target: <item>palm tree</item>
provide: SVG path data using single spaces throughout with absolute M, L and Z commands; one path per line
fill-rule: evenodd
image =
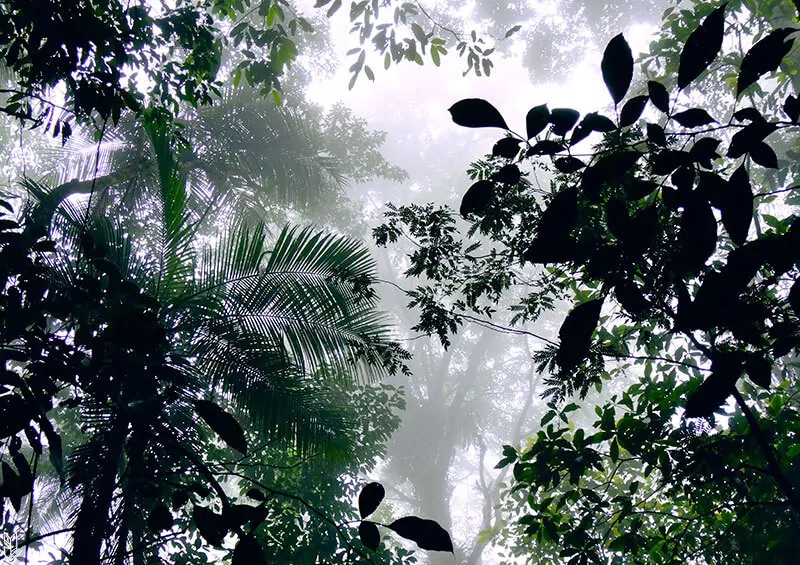
M 334 458 L 342 454 L 340 431 L 348 424 L 326 399 L 324 383 L 329 374 L 345 380 L 398 367 L 400 351 L 389 339 L 370 287 L 373 265 L 365 249 L 353 241 L 304 229 L 284 227 L 270 250 L 265 225 L 248 226 L 235 220 L 218 233 L 202 232 L 203 220 L 227 209 L 221 199 L 207 193 L 206 209 L 199 213 L 190 207 L 198 192 L 164 128 L 151 123 L 146 129 L 150 153 L 134 176 L 109 174 L 93 183 L 96 192 L 109 194 L 127 182 L 136 183 L 135 194 L 125 194 L 126 212 L 110 217 L 101 198 L 75 198 L 82 190 L 49 189 L 28 179 L 25 183 L 36 203 L 30 211 L 32 230 L 47 226 L 58 249 L 49 262 L 55 295 L 64 303 L 63 327 L 86 360 L 80 374 L 64 376 L 62 396 L 75 405 L 82 442 L 72 449 L 66 478 L 76 496 L 72 564 L 98 564 L 103 556 L 122 564 L 131 550 L 131 541 L 146 542 L 145 524 L 158 531 L 153 517 L 156 506 L 164 519 L 162 498 L 171 494 L 188 492 L 198 480 L 212 489 L 223 510 L 230 508 L 229 497 L 204 461 L 204 449 L 214 440 L 203 420 L 232 447 L 246 452 L 246 436 L 281 440 L 301 453 L 316 450 Z M 232 412 L 247 431 L 243 434 L 227 412 Z

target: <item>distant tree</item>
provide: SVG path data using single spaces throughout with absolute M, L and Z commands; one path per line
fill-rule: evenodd
M 532 562 L 599 563 L 626 562 L 784 563 L 796 554 L 800 522 L 798 419 L 796 355 L 800 340 L 800 222 L 793 212 L 792 164 L 772 149 L 776 139 L 794 140 L 800 117 L 798 96 L 787 93 L 778 109 L 735 104 L 729 116 L 701 106 L 683 92 L 713 66 L 724 41 L 726 3 L 712 8 L 686 38 L 668 85 L 652 80 L 630 95 L 635 60 L 625 37 L 616 35 L 606 47 L 600 68 L 616 109 L 614 117 L 540 105 L 527 112 L 523 134 L 514 132 L 497 109 L 482 98 L 458 101 L 449 111 L 457 125 L 505 129 L 489 156 L 469 172 L 475 182 L 464 194 L 459 212 L 472 222 L 465 239 L 452 238 L 455 212 L 445 206 L 393 207 L 374 236 L 382 246 L 409 235 L 419 244 L 409 258 L 409 273 L 428 279 L 407 294 L 421 314 L 416 329 L 438 336 L 443 344 L 471 317 L 492 315 L 498 299 L 524 287 L 523 297 L 510 308 L 515 325 L 530 322 L 564 299 L 574 304 L 553 341 L 545 338 L 533 358 L 546 376 L 552 407 L 527 445 L 506 447 L 499 467 L 514 467 L 506 506 L 517 519 L 501 545 Z M 738 100 L 768 83 L 758 81 L 779 67 L 792 48 L 796 29 L 786 26 L 766 33 L 741 56 L 732 95 Z M 615 387 L 612 376 L 633 372 L 637 381 L 598 409 L 595 425 L 575 427 L 574 414 L 580 403 L 558 406 L 574 395 L 585 399 L 593 388 Z M 554 173 L 548 191 L 526 181 L 525 163 Z M 789 172 L 776 186 L 759 184 L 763 169 Z M 579 145 L 596 132 L 603 139 L 588 152 Z

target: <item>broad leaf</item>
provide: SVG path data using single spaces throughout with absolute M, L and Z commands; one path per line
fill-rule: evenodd
M 553 140 L 543 140 L 536 143 L 526 152 L 526 156 L 543 155 L 552 155 L 560 152 L 566 149 L 563 144 Z
M 793 123 L 797 123 L 800 119 L 800 97 L 793 95 L 789 95 L 785 101 L 783 106 L 783 110 L 789 118 Z
M 745 371 L 751 381 L 755 384 L 765 389 L 769 389 L 771 380 L 772 368 L 772 364 L 763 355 L 755 353 L 748 353 L 745 362 Z
M 484 99 L 474 98 L 469 98 L 457 102 L 448 110 L 451 114 L 453 121 L 460 126 L 473 128 L 492 127 L 496 127 L 507 130 L 508 126 L 500 113 L 494 106 Z
M 728 182 L 728 189 L 724 196 L 723 204 L 721 208 L 722 222 L 732 241 L 740 245 L 745 243 L 753 217 L 753 194 L 746 168 L 742 165 L 732 174 Z
M 798 30 L 791 28 L 781 28 L 773 31 L 752 46 L 742 60 L 740 73 L 737 82 L 737 98 L 747 88 L 758 80 L 764 74 L 777 70 L 781 62 L 791 49 L 794 39 L 786 40 L 788 36 Z
M 555 135 L 564 136 L 568 133 L 577 122 L 580 115 L 578 111 L 570 108 L 556 108 L 551 111 L 549 119 L 549 123 L 552 124 L 552 131 Z
M 521 178 L 521 172 L 519 168 L 516 164 L 509 164 L 504 166 L 491 176 L 491 180 L 497 183 L 501 183 L 507 185 L 513 185 L 518 183 Z
M 369 549 L 374 551 L 377 550 L 380 544 L 380 533 L 376 524 L 369 521 L 362 521 L 358 526 L 359 537 L 363 545 Z
M 605 50 L 601 63 L 601 69 L 604 82 L 615 104 L 619 103 L 625 96 L 632 82 L 634 62 L 631 49 L 623 35 L 620 34 L 611 39 Z
M 611 119 L 596 112 L 593 112 L 585 115 L 581 122 L 582 125 L 592 131 L 605 133 L 616 130 L 616 126 Z
M 555 159 L 553 163 L 558 171 L 566 174 L 573 173 L 581 169 L 586 167 L 585 163 L 579 159 L 571 156 Z
M 736 159 L 749 152 L 769 135 L 777 129 L 776 125 L 768 122 L 756 121 L 750 124 L 732 136 L 727 155 L 730 159 Z
M 666 135 L 664 129 L 660 125 L 653 123 L 646 123 L 646 129 L 647 137 L 649 141 L 659 146 L 663 147 L 667 147 L 667 140 Z
M 465 217 L 474 213 L 481 213 L 486 209 L 493 199 L 495 194 L 493 181 L 488 180 L 480 180 L 471 185 L 463 197 L 460 207 L 460 214 Z
M 234 417 L 229 414 L 213 402 L 205 400 L 196 400 L 194 404 L 196 412 L 223 441 L 231 447 L 244 455 L 247 455 L 247 441 L 241 427 Z
M 777 156 L 772 148 L 767 143 L 762 141 L 753 145 L 750 149 L 749 154 L 754 162 L 766 168 L 778 168 L 778 161 Z
M 665 113 L 669 113 L 669 95 L 667 90 L 661 83 L 654 81 L 648 81 L 647 85 L 648 89 L 648 95 L 651 101 L 656 108 Z
M 723 3 L 709 15 L 689 37 L 680 55 L 678 75 L 678 88 L 683 89 L 693 81 L 703 72 L 707 70 L 721 49 L 724 31 L 724 22 L 725 10 L 727 3 Z
M 625 103 L 620 112 L 620 127 L 626 127 L 635 123 L 640 117 L 641 117 L 649 97 L 643 95 L 631 98 Z
M 572 309 L 563 322 L 559 331 L 560 344 L 556 356 L 556 361 L 562 370 L 568 372 L 574 369 L 588 356 L 591 343 L 591 338 L 596 328 L 603 303 L 603 298 L 598 298 L 583 303 Z
M 688 128 L 693 128 L 716 122 L 705 110 L 698 108 L 695 108 L 674 114 L 673 117 L 681 126 Z
M 494 144 L 492 151 L 492 155 L 509 159 L 515 158 L 519 151 L 520 140 L 510 137 L 506 137 L 501 139 Z
M 216 546 L 220 546 L 227 533 L 227 527 L 221 515 L 217 514 L 209 508 L 202 506 L 194 506 L 192 516 L 195 524 L 201 536 L 211 545 Z
M 375 482 L 370 482 L 362 488 L 358 498 L 358 505 L 360 517 L 363 519 L 372 514 L 377 508 L 385 496 L 385 489 L 382 484 Z
M 408 516 L 396 520 L 387 526 L 390 529 L 402 537 L 415 542 L 421 549 L 437 551 L 444 551 L 454 553 L 454 548 L 449 533 L 436 522 L 432 520 L 423 519 L 413 516 Z
M 702 270 L 706 261 L 715 251 L 717 238 L 717 223 L 710 205 L 702 198 L 695 196 L 686 203 L 680 222 L 677 244 L 678 250 L 677 263 L 681 271 L 696 274 Z
M 578 205 L 577 191 L 573 189 L 568 189 L 556 194 L 541 216 L 537 228 L 537 234 L 531 246 L 524 254 L 525 260 L 535 263 L 561 262 L 571 260 L 574 253 L 574 242 L 571 236 L 577 221 Z
M 550 112 L 546 104 L 532 107 L 526 115 L 526 131 L 528 139 L 530 139 L 542 132 L 549 122 Z
M 800 317 L 800 278 L 793 283 L 788 297 L 789 303 L 796 316 Z
M 160 502 L 161 503 L 156 504 L 150 512 L 147 519 L 147 526 L 150 531 L 157 534 L 163 530 L 167 530 L 171 528 L 174 522 L 173 516 L 165 504 Z

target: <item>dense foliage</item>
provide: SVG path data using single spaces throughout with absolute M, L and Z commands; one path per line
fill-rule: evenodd
M 794 28 L 770 29 L 739 57 L 732 96 L 738 101 L 727 116 L 702 107 L 687 92 L 714 63 L 725 39 L 727 3 L 708 6 L 680 49 L 673 75 L 633 87 L 634 59 L 622 34 L 609 42 L 600 68 L 617 113 L 613 118 L 594 112 L 582 116 L 570 108 L 533 107 L 526 116 L 524 134 L 513 132 L 500 112 L 486 100 L 471 98 L 455 103 L 449 111 L 457 125 L 507 130 L 486 159 L 476 162 L 469 172 L 474 181 L 461 200 L 460 214 L 473 222 L 463 239 L 453 210 L 435 205 L 392 207 L 374 237 L 383 246 L 405 235 L 417 242 L 407 274 L 428 279 L 407 294 L 421 313 L 416 329 L 439 336 L 443 346 L 467 319 L 495 314 L 500 298 L 513 297 L 512 323 L 529 323 L 564 300 L 574 303 L 554 339 L 526 332 L 544 345 L 533 357 L 548 376 L 546 394 L 554 401 L 539 430 L 522 449 L 506 446 L 500 467 L 513 465 L 514 480 L 507 494 L 507 505 L 515 523 L 499 534 L 512 537 L 510 552 L 534 562 L 687 562 L 786 563 L 796 554 L 800 507 L 796 437 L 799 428 L 794 357 L 800 341 L 799 222 L 792 213 L 796 164 L 778 155 L 773 147 L 795 146 L 800 109 L 796 94 L 787 94 L 778 106 L 759 108 L 753 93 L 762 78 L 780 67 L 793 46 Z M 615 391 L 609 403 L 596 408 L 596 419 L 578 403 L 557 406 L 570 396 L 586 397 L 593 388 Z M 550 170 L 555 175 L 547 191 L 522 166 L 529 163 L 533 171 Z M 588 152 L 583 148 L 590 136 L 603 138 Z M 634 385 L 621 385 L 632 372 Z

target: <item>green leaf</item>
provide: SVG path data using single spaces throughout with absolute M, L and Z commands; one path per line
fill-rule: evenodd
M 727 3 L 723 3 L 708 16 L 704 20 L 700 25 L 689 37 L 680 55 L 678 75 L 678 88 L 683 89 L 693 81 L 703 72 L 707 70 L 721 49 L 724 31 L 724 20 Z
M 604 82 L 615 104 L 619 103 L 625 96 L 630 86 L 632 80 L 634 63 L 631 48 L 621 33 L 620 34 L 611 39 L 605 50 L 601 63 L 601 69 Z
M 505 33 L 504 38 L 508 38 L 515 34 L 516 33 L 521 29 L 521 25 L 516 25 L 512 27 Z
M 500 113 L 495 107 L 485 100 L 477 98 L 469 98 L 457 102 L 448 110 L 451 114 L 453 121 L 460 126 L 472 128 L 495 127 L 508 130 L 508 126 Z
M 196 400 L 194 404 L 197 413 L 224 442 L 244 455 L 247 455 L 247 442 L 243 430 L 235 418 L 226 412 L 216 404 L 210 401 L 202 400 Z

